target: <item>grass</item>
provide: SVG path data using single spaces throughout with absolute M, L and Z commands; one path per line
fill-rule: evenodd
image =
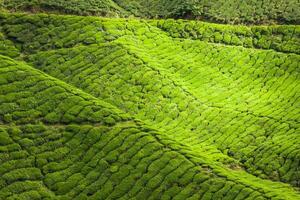
M 299 89 L 299 25 L 253 26 L 218 25 L 204 22 L 179 20 L 152 20 L 88 17 L 65 15 L 33 14 L 35 15 L 1 12 L 0 18 L 0 199 L 157 199 L 299 199 L 299 143 Z

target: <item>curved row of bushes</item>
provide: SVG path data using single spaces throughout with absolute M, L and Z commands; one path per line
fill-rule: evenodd
M 144 20 L 108 19 L 103 18 L 87 17 L 83 18 L 72 16 L 66 16 L 63 18 L 53 15 L 41 15 L 33 16 L 22 14 L 5 14 L 0 14 L 2 32 L 5 33 L 6 37 L 22 44 L 23 49 L 29 52 L 35 52 L 41 50 L 64 48 L 69 48 L 80 44 L 85 45 L 102 43 L 116 39 L 126 34 L 126 31 L 129 30 L 137 34 L 142 34 L 137 31 L 147 31 L 146 27 L 151 30 L 151 34 L 162 35 L 162 31 L 174 38 L 180 38 L 198 40 L 206 42 L 217 43 L 238 46 L 243 46 L 248 48 L 271 49 L 281 52 L 300 54 L 300 30 L 299 26 L 286 25 L 276 26 L 239 26 L 221 25 L 195 21 L 173 20 Z
M 248 48 L 271 49 L 282 52 L 300 54 L 300 27 L 298 26 L 287 25 L 277 26 L 237 26 L 221 25 L 209 23 L 194 21 L 174 20 L 170 19 L 168 20 L 155 20 L 150 23 L 154 25 L 165 31 L 170 34 L 170 36 L 177 38 L 182 38 L 206 41 L 206 42 L 221 43 L 231 45 L 248 47 Z

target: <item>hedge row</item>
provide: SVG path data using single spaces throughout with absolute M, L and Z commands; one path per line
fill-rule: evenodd
M 239 26 L 221 25 L 194 21 L 172 20 L 152 20 L 148 21 L 140 20 L 110 19 L 90 17 L 85 18 L 70 16 L 40 15 L 8 14 L 0 14 L 2 31 L 8 39 L 14 40 L 20 47 L 24 51 L 31 53 L 36 51 L 63 48 L 69 48 L 78 45 L 86 45 L 104 43 L 104 42 L 114 40 L 127 34 L 141 35 L 146 33 L 153 37 L 164 37 L 162 30 L 174 38 L 181 38 L 205 41 L 205 42 L 218 43 L 239 46 L 243 46 L 248 48 L 271 49 L 281 52 L 300 54 L 300 30 L 298 26 L 252 26 L 248 27 L 244 26 Z
M 36 123 L 40 121 L 50 123 L 90 123 L 113 124 L 119 121 L 125 121 L 129 119 L 128 117 L 122 114 L 116 109 L 105 103 L 77 90 L 77 89 L 70 86 L 58 80 L 49 78 L 48 76 L 28 66 L 9 59 L 9 58 L 0 55 L 1 59 L 0 67 L 1 71 L 1 81 L 0 90 L 1 94 L 0 117 L 0 122 L 11 123 L 18 123 L 22 124 L 27 123 Z
M 201 166 L 197 165 L 190 161 L 184 156 L 161 143 L 149 132 L 143 132 L 144 128 L 134 125 L 124 125 L 111 127 L 86 125 L 68 125 L 61 127 L 28 124 L 23 126 L 0 127 L 0 133 L 8 136 L 12 141 L 8 144 L 0 147 L 7 147 L 7 151 L 1 149 L 0 154 L 1 161 L 0 166 L 0 197 L 4 199 L 20 199 L 24 198 L 41 199 L 105 199 L 122 198 L 127 199 L 131 198 L 146 199 L 197 199 L 201 198 L 209 200 L 218 198 L 237 199 L 267 199 L 278 196 L 282 191 L 287 198 L 296 198 L 289 188 L 273 189 L 270 196 L 268 189 L 252 184 L 241 184 L 232 178 L 228 180 L 223 176 L 219 176 Z M 19 146 L 19 151 L 10 151 L 8 148 L 13 145 Z M 26 146 L 20 145 L 25 140 L 31 141 L 31 144 Z
M 248 48 L 271 49 L 281 52 L 300 54 L 300 30 L 298 26 L 253 26 L 249 27 L 243 26 L 239 26 L 221 25 L 194 21 L 172 20 L 154 20 L 146 21 L 118 19 L 101 19 L 93 17 L 86 17 L 84 18 L 71 16 L 39 15 L 32 16 L 21 14 L 0 14 L 2 30 L 6 37 L 13 40 L 21 45 L 23 51 L 34 52 L 41 50 L 55 49 L 60 48 L 69 48 L 78 45 L 82 45 L 97 44 L 116 39 L 127 34 L 148 34 L 157 35 L 157 37 L 163 37 L 162 33 L 159 29 L 163 30 L 173 38 L 181 38 L 197 40 L 208 42 L 225 44 L 239 46 L 243 46 Z M 157 31 L 155 27 L 159 28 Z
M 71 16 L 66 16 L 62 21 L 61 17 L 53 15 L 51 17 L 47 15 L 32 16 L 21 14 L 9 15 L 11 14 L 0 14 L 1 24 L 1 28 L 7 38 L 13 40 L 17 44 L 21 50 L 29 52 L 59 48 L 69 48 L 81 44 L 85 44 L 85 45 L 103 42 L 103 29 L 99 20 L 96 21 L 92 18 L 82 18 Z
M 67 48 L 71 48 L 75 46 L 84 45 L 99 44 L 114 40 L 126 34 L 143 34 L 143 32 L 137 33 L 137 31 L 143 29 L 147 30 L 147 22 L 142 20 L 110 19 L 106 18 L 90 17 L 68 16 L 64 16 L 40 14 L 36 15 L 0 13 L 0 20 L 1 30 L 7 39 L 12 40 L 17 47 L 24 53 L 31 53 L 54 49 Z M 157 29 L 158 34 L 164 33 L 155 27 L 148 27 L 152 29 Z
M 277 26 L 239 26 L 221 25 L 209 23 L 194 21 L 174 20 L 168 19 L 170 20 L 155 20 L 150 23 L 169 33 L 171 37 L 178 38 L 182 38 L 198 40 L 215 43 L 221 43 L 231 45 L 248 47 L 248 48 L 271 49 L 282 52 L 300 54 L 300 26 L 289 26 L 285 25 Z

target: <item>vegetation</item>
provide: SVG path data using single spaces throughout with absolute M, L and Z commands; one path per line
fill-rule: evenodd
M 300 15 L 299 4 L 298 0 L 291 0 L 287 1 L 281 0 L 251 0 L 240 1 L 238 0 L 168 0 L 156 1 L 152 0 L 148 1 L 136 0 L 115 0 L 118 4 L 138 16 L 146 17 L 177 18 L 184 18 L 203 19 L 223 23 L 264 23 L 268 22 L 287 23 L 294 23 L 299 24 L 299 19 Z
M 56 12 L 69 14 L 90 15 L 113 16 L 117 16 L 122 13 L 124 14 L 127 13 L 112 0 L 74 0 L 70 1 L 62 0 L 3 0 L 2 7 L 9 10 L 16 11 L 20 10 L 27 11 L 31 11 L 35 12 L 40 11 Z
M 19 51 L 15 46 L 13 42 L 7 39 L 6 38 L 1 32 L 0 34 L 0 54 L 3 55 L 10 56 L 8 57 L 14 58 L 18 56 L 19 56 Z
M 7 57 L 0 56 L 0 65 L 2 81 L 0 88 L 2 97 L 1 108 L 1 144 L 0 153 L 1 163 L 0 168 L 1 178 L 0 197 L 6 199 L 44 198 L 55 199 L 74 199 L 132 198 L 131 197 L 157 199 L 173 197 L 179 199 L 204 197 L 210 199 L 218 196 L 231 199 L 240 197 L 258 198 L 262 199 L 276 197 L 291 199 L 297 198 L 297 194 L 286 185 L 261 180 L 243 173 L 226 170 L 215 164 L 209 159 L 201 159 L 189 153 L 191 149 L 178 143 L 172 139 L 168 135 L 147 127 L 140 122 L 134 121 L 117 109 L 110 105 L 20 62 L 12 60 Z M 6 121 L 8 114 L 13 121 Z M 113 118 L 115 123 L 110 123 Z M 93 109 L 93 113 L 88 112 Z
M 267 23 L 288 24 L 300 24 L 300 6 L 298 0 L 247 0 L 243 1 L 237 0 L 159 0 L 161 1 L 153 0 L 74 0 L 70 1 L 62 0 L 3 0 L 2 7 L 6 9 L 15 11 L 17 10 L 34 11 L 38 10 L 83 15 L 93 15 L 120 16 L 127 17 L 131 15 L 144 18 L 183 18 L 207 20 L 221 23 L 244 24 L 263 24 Z
M 242 46 L 250 48 L 271 49 L 282 52 L 293 53 L 300 54 L 300 30 L 299 26 L 288 25 L 276 26 L 232 26 L 216 24 L 207 23 L 199 21 L 194 21 L 174 20 L 170 19 L 168 20 L 154 20 L 151 24 L 156 26 L 165 31 L 169 33 L 172 37 L 206 41 L 208 42 L 228 44 L 229 45 Z
M 115 14 L 127 16 L 131 14 L 143 17 L 196 17 L 194 9 L 203 9 L 201 5 L 211 4 L 206 14 L 215 4 L 204 1 L 146 1 L 142 6 L 141 1 L 60 1 L 30 1 L 4 0 L 3 4 L 7 9 L 51 12 L 52 14 L 37 14 L 0 12 L 0 199 L 170 199 L 184 200 L 201 199 L 209 200 L 220 199 L 277 199 L 296 200 L 300 198 L 300 137 L 299 133 L 300 113 L 299 101 L 300 95 L 300 32 L 299 25 L 277 25 L 261 26 L 223 25 L 197 21 L 149 19 L 107 18 L 91 16 L 58 15 L 53 13 L 59 12 L 86 15 L 92 14 L 110 16 Z M 240 20 L 244 24 L 246 14 L 239 16 L 232 14 Z M 278 3 L 275 7 L 281 10 L 285 3 Z M 239 3 L 240 10 L 248 6 Z M 278 20 L 271 17 L 263 20 Z

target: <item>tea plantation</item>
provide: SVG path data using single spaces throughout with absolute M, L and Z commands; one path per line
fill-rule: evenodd
M 13 11 L 29 11 L 34 12 L 41 11 L 46 12 L 63 13 L 83 15 L 102 15 L 111 17 L 120 16 L 124 17 L 133 16 L 144 18 L 181 18 L 198 19 L 212 21 L 220 23 L 224 23 L 237 24 L 241 23 L 248 24 L 264 24 L 268 23 L 283 24 L 300 24 L 300 4 L 299 0 L 212 0 L 127 0 L 0 0 L 0 7 Z
M 146 199 L 205 200 L 262 200 L 266 199 L 283 200 L 300 200 L 300 34 L 298 1 L 246 1 L 242 4 L 235 1 L 168 1 L 142 1 L 94 0 L 84 1 L 42 0 L 36 1 L 2 0 L 0 12 L 0 200 L 39 199 L 75 200 L 122 199 L 142 200 Z M 202 19 L 224 23 L 240 23 L 240 25 L 215 24 L 198 20 L 186 20 L 186 18 Z M 256 18 L 250 19 L 245 9 L 254 9 Z M 257 25 L 246 26 L 241 24 L 259 24 L 267 22 L 271 24 L 265 26 Z M 262 11 L 257 10 L 258 2 L 263 4 Z M 168 17 L 185 19 L 147 19 Z M 65 14 L 92 15 L 98 16 L 78 16 Z M 231 12 L 233 8 L 238 12 Z

